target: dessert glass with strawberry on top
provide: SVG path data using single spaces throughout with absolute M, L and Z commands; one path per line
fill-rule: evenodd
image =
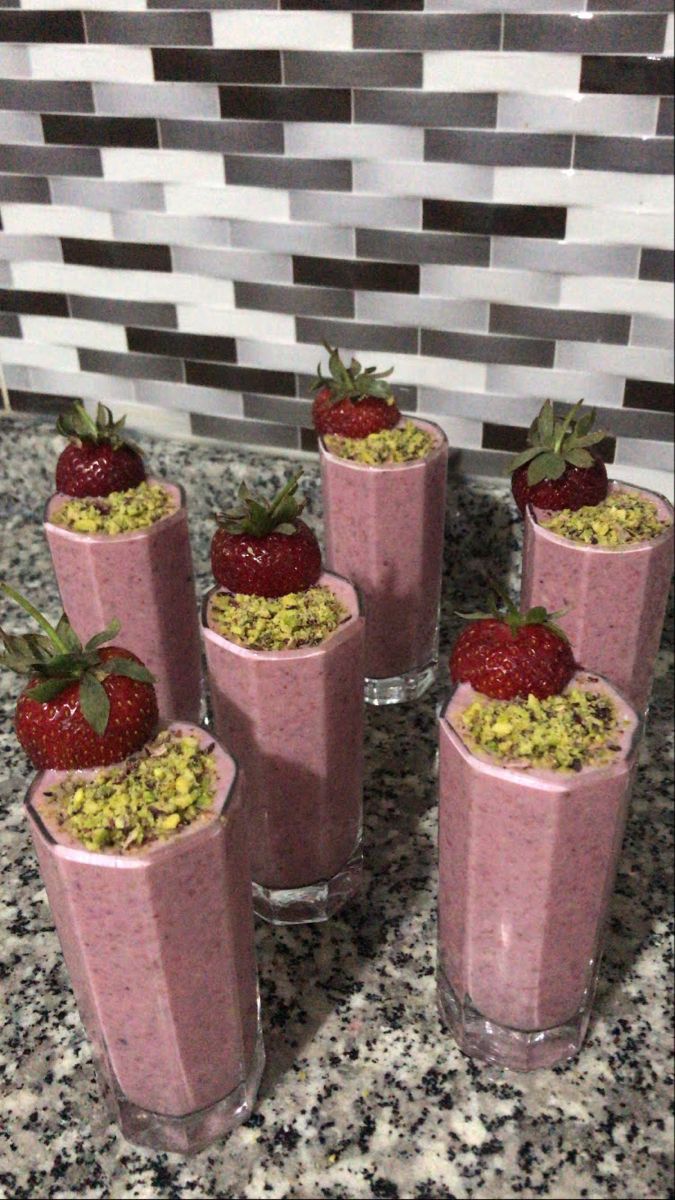
M 570 640 L 577 660 L 610 679 L 641 713 L 647 707 L 664 620 L 673 567 L 673 508 L 665 498 L 648 490 L 608 479 L 606 469 L 594 449 L 605 435 L 592 429 L 595 414 L 590 410 L 579 417 L 581 402 L 572 408 L 565 419 L 556 419 L 552 405 L 547 401 L 529 432 L 530 446 L 512 462 L 514 498 L 525 520 L 521 608 L 558 605 L 566 610 L 559 622 Z
M 28 790 L 26 808 L 33 842 L 82 1021 L 90 1038 L 103 1098 L 126 1139 L 154 1149 L 192 1153 L 231 1130 L 251 1113 L 264 1062 L 259 1023 L 246 821 L 234 762 L 205 731 L 184 721 L 158 732 L 158 706 L 151 675 L 133 653 L 108 643 L 120 630 L 117 621 L 83 646 L 64 615 L 55 627 L 7 584 L 0 589 L 38 621 L 41 633 L 20 636 L 0 631 L 4 648 L 0 663 L 30 679 L 17 701 L 17 738 L 38 772 Z
M 539 607 L 522 614 L 508 601 L 505 613 L 471 614 L 449 660 L 455 690 L 439 715 L 439 796 L 438 999 L 442 1018 L 465 1054 L 517 1070 L 549 1067 L 573 1057 L 581 1048 L 589 1021 L 602 945 L 636 763 L 641 727 L 637 713 L 607 680 L 576 665 L 570 644 L 556 622 L 561 618 Z
M 354 586 L 338 575 L 323 570 L 318 540 L 300 516 L 304 504 L 296 496 L 300 470 L 270 503 L 258 500 L 242 484 L 239 507 L 221 516 L 210 548 L 215 585 L 203 602 L 203 626 L 215 732 L 231 748 L 242 768 L 251 842 L 254 908 L 259 915 L 275 924 L 326 920 L 359 890 L 362 877 L 363 696 L 364 620 Z
M 366 618 L 366 700 L 373 705 L 386 705 L 419 698 L 434 681 L 438 657 L 438 629 L 446 503 L 448 447 L 444 432 L 432 422 L 401 417 L 389 380 L 392 371 L 378 372 L 353 359 L 347 368 L 337 350 L 328 346 L 330 375 L 325 378 L 319 365 L 313 409 L 314 426 L 319 434 L 327 566 L 352 580 L 363 596 Z
M 181 487 L 160 479 L 147 479 L 143 459 L 137 448 L 123 438 L 124 417 L 115 422 L 109 409 L 99 404 L 95 421 L 77 401 L 58 419 L 57 431 L 69 439 L 57 462 L 55 495 L 47 502 L 44 527 L 64 608 L 79 636 L 86 641 L 116 614 L 122 618 L 126 645 L 146 663 L 155 678 L 161 720 L 199 720 L 201 700 L 201 659 L 198 613 L 184 492 Z

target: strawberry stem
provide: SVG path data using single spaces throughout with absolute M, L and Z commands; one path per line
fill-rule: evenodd
M 70 647 L 61 639 L 56 630 L 43 615 L 32 604 L 9 585 L 0 580 L 0 590 L 16 603 L 39 624 L 61 654 L 66 654 L 70 653 Z

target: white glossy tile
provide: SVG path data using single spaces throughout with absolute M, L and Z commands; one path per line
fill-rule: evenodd
M 472 420 L 456 415 L 447 415 L 442 411 L 433 411 L 418 405 L 418 415 L 422 417 L 427 416 L 444 430 L 451 448 L 480 448 L 482 440 L 482 423 L 480 419 Z
M 619 474 L 624 481 L 631 482 L 625 478 L 627 464 L 655 472 L 673 472 L 673 442 L 662 442 L 645 439 L 617 438 L 614 473 Z M 658 486 L 653 489 L 663 493 L 663 488 Z
M 44 140 L 40 118 L 37 113 L 19 111 L 17 112 L 0 110 L 0 143 L 21 144 L 43 144 Z M 2 102 L 0 89 L 0 103 Z
M 673 247 L 673 223 L 671 214 L 664 212 L 625 212 L 618 210 L 613 211 L 609 220 L 607 212 L 597 208 L 569 207 L 567 222 L 567 238 L 572 241 L 612 244 L 624 244 L 669 249 Z
M 95 109 L 98 114 L 179 118 L 207 118 L 218 119 L 220 115 L 219 95 L 217 85 L 184 82 L 178 83 L 156 81 L 148 85 L 129 85 L 110 83 L 95 83 L 93 88 Z
M 352 18 L 348 13 L 311 11 L 293 12 L 254 11 L 230 12 L 216 11 L 212 13 L 213 44 L 217 47 L 232 49 L 307 50 L 328 49 L 332 51 L 352 50 Z
M 202 249 L 202 248 L 177 246 L 172 249 L 172 257 L 174 270 L 186 273 L 215 277 L 224 280 L 238 279 L 264 283 L 293 283 L 293 266 L 291 257 L 245 250 Z
M 539 95 L 534 103 L 531 95 L 520 93 L 504 94 L 499 97 L 497 125 L 498 129 L 518 131 L 628 135 L 651 135 L 655 128 L 659 102 L 657 97 L 583 94 L 568 96 Z
M 442 295 L 454 299 L 460 298 L 485 300 L 507 303 L 528 303 L 557 305 L 560 294 L 560 276 L 535 272 L 502 269 L 423 265 L 421 269 L 421 294 Z
M 31 368 L 30 372 L 32 389 L 50 394 L 74 395 L 97 402 L 102 399 L 107 405 L 109 400 L 118 400 L 126 402 L 134 399 L 133 380 L 116 376 L 110 376 L 102 373 L 77 371 L 75 375 L 63 372 L 37 368 Z
M 0 359 L 7 363 L 13 363 L 28 366 L 34 366 L 66 371 L 78 371 L 79 363 L 77 352 L 74 348 L 48 344 L 27 342 L 23 339 L 4 338 L 0 336 Z
M 0 48 L 0 78 L 14 79 L 19 78 L 29 78 L 31 74 L 31 66 L 28 51 L 28 47 L 20 45 L 2 44 Z
M 556 350 L 556 366 L 564 370 L 595 371 L 627 377 L 668 383 L 674 380 L 673 351 L 632 346 L 604 345 L 600 343 L 558 342 Z
M 672 286 L 666 283 L 638 280 L 622 280 L 618 287 L 616 280 L 593 276 L 575 276 L 562 278 L 560 303 L 561 307 L 581 309 L 588 311 L 601 311 L 648 314 L 652 316 L 672 319 L 675 314 L 675 303 Z
M 179 330 L 186 332 L 258 339 L 267 339 L 284 343 L 295 343 L 295 319 L 291 316 L 263 311 L 237 308 L 213 307 L 207 308 L 178 304 L 177 309 Z
M 493 194 L 494 168 L 440 163 L 406 163 L 382 161 L 378 162 L 355 162 L 353 192 L 383 194 L 389 196 L 401 196 L 464 200 L 490 201 Z
M 285 153 L 291 157 L 303 157 L 333 159 L 392 159 L 396 161 L 421 161 L 424 157 L 424 130 L 420 128 L 407 128 L 403 126 L 331 124 L 325 123 L 285 123 Z
M 83 347 L 120 352 L 127 352 L 128 348 L 124 328 L 111 323 L 69 318 L 62 318 L 26 315 L 20 318 L 24 338 L 28 341 L 41 342 L 78 347 Z
M 532 396 L 563 400 L 573 403 L 584 397 L 588 403 L 617 407 L 621 407 L 623 402 L 624 380 L 619 377 L 598 372 L 545 369 L 505 365 L 490 365 L 487 370 L 487 391 L 492 392 L 519 393 Z
M 289 220 L 290 202 L 288 192 L 271 189 L 230 186 L 217 188 L 169 185 L 164 188 L 167 212 L 229 217 L 253 220 Z
M 37 264 L 33 263 L 17 263 L 12 266 L 12 276 L 15 287 L 31 290 L 55 291 L 108 298 L 195 304 L 219 304 L 234 307 L 234 288 L 230 281 L 190 273 L 117 270 L 58 263 Z
M 612 468 L 611 473 L 614 478 L 619 478 L 623 482 L 646 488 L 666 497 L 672 504 L 675 499 L 675 479 L 673 475 L 672 460 L 668 469 L 663 471 L 655 470 L 650 466 L 637 466 L 617 461 Z M 624 439 L 620 439 L 617 443 L 617 453 L 622 452 L 618 448 Z
M 112 147 L 101 149 L 104 177 L 109 180 L 152 182 L 199 182 L 223 185 L 225 181 L 223 156 L 215 153 L 187 150 L 150 150 Z
M 152 57 L 150 48 L 127 46 L 99 46 L 55 44 L 32 44 L 28 49 L 31 75 L 35 78 L 49 80 L 109 81 L 129 82 L 134 84 L 154 81 Z
M 108 239 L 113 239 L 113 228 L 110 213 L 75 207 L 52 205 L 18 204 L 2 204 L 2 220 L 5 231 L 9 233 Z
M 657 347 L 669 349 L 673 347 L 673 320 L 664 320 L 657 317 L 638 315 L 632 321 L 630 341 L 631 345 Z
M 504 92 L 512 90 L 535 94 L 576 92 L 579 86 L 582 59 L 578 55 L 493 52 L 432 51 L 424 54 L 424 89 L 434 91 L 463 92 Z
M 493 197 L 495 202 L 552 205 L 580 205 L 615 210 L 648 209 L 653 211 L 670 212 L 673 204 L 673 181 L 671 177 L 615 172 L 607 172 L 518 167 L 496 167 L 494 171 L 494 186 Z
M 244 416 L 243 396 L 239 393 L 190 385 L 183 385 L 147 380 L 138 380 L 133 382 L 137 400 L 143 404 L 155 405 L 162 411 L 165 405 L 172 410 L 227 416 Z

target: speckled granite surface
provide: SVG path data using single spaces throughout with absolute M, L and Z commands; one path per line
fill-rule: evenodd
M 12 678 L 1 679 L 0 831 L 2 872 L 0 965 L 5 1001 L 0 1049 L 0 1197 L 487 1197 L 665 1197 L 671 1194 L 671 1057 L 668 900 L 672 859 L 668 807 L 671 789 L 672 642 L 663 641 L 653 707 L 619 877 L 596 1011 L 586 1048 L 574 1065 L 526 1077 L 491 1071 L 463 1058 L 439 1025 L 434 1003 L 435 931 L 435 711 L 445 680 L 416 707 L 368 713 L 366 801 L 367 889 L 357 903 L 324 927 L 276 929 L 260 924 L 257 933 L 268 1063 L 257 1114 L 225 1142 L 188 1161 L 136 1150 L 121 1140 L 98 1099 L 89 1050 L 77 1015 L 23 820 L 20 801 L 28 772 L 11 734 Z M 59 604 L 39 521 L 59 443 L 46 425 L 2 422 L 1 572 L 54 616 Z M 516 589 L 520 532 L 504 483 L 480 480 L 460 487 L 458 516 L 448 518 L 443 649 L 448 648 L 455 626 L 452 609 L 473 607 L 484 597 L 478 574 L 481 563 Z M 200 584 L 208 584 L 209 516 L 243 478 L 273 485 L 288 464 L 283 458 L 231 451 L 216 445 L 145 441 L 154 468 L 187 486 Z M 317 467 L 305 468 L 310 518 L 320 524 Z

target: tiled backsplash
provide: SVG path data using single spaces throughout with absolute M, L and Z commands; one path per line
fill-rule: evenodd
M 543 399 L 593 402 L 611 435 L 608 455 L 627 470 L 672 470 L 673 204 L 673 16 L 667 0 L 102 0 L 79 12 L 60 0 L 0 0 L 0 356 L 13 409 L 57 409 L 65 396 L 105 401 L 130 410 L 137 425 L 157 420 L 165 430 L 289 448 L 312 449 L 310 384 L 322 339 L 395 367 L 402 405 L 442 422 L 469 469 L 494 471 L 516 447 Z

